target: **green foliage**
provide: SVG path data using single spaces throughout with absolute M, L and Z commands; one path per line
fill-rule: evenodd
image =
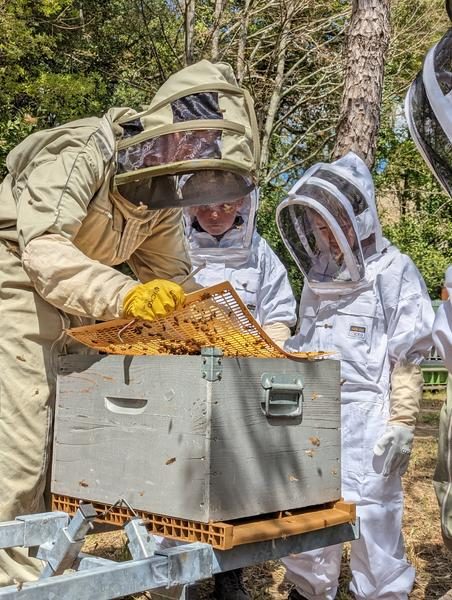
M 374 178 L 377 190 L 377 199 L 385 235 L 403 251 L 413 259 L 424 278 L 432 299 L 438 298 L 445 270 L 452 261 L 452 229 L 449 224 L 452 216 L 452 201 L 442 191 L 410 137 L 403 111 L 403 101 L 408 88 L 422 66 L 423 59 L 427 51 L 446 30 L 449 24 L 442 0 L 420 0 L 414 4 L 409 0 L 395 0 L 392 4 L 392 39 L 385 69 L 385 84 L 376 164 Z
M 0 120 L 0 178 L 3 178 L 7 173 L 5 161 L 9 150 L 19 143 L 21 141 L 35 129 L 37 121 L 29 115 L 17 114 L 14 118 L 3 121 Z
M 401 219 L 398 223 L 386 226 L 384 230 L 385 235 L 403 252 L 411 257 L 419 269 L 423 276 L 432 299 L 439 299 L 441 288 L 446 268 L 452 263 L 452 223 L 448 217 L 444 218 L 438 213 L 419 212 L 414 215 L 410 215 Z
M 177 40 L 181 19 L 165 0 L 144 0 L 131 3 L 126 0 L 77 0 L 0 0 L 0 75 L 2 82 L 0 89 L 0 104 L 3 108 L 0 118 L 0 159 L 4 158 L 8 151 L 35 128 L 44 128 L 89 115 L 100 114 L 115 104 L 140 108 L 142 104 L 148 103 L 163 80 L 180 66 L 178 47 L 183 40 Z M 0 161 L 0 176 L 5 174 L 5 163 Z
M 101 113 L 106 99 L 106 86 L 97 72 L 91 75 L 66 73 L 49 73 L 45 72 L 40 74 L 23 88 L 29 99 L 29 103 L 34 109 L 33 113 L 45 121 L 50 115 L 55 115 L 55 120 L 60 123 L 79 117 L 87 115 Z
M 7 152 L 32 131 L 91 114 L 100 114 L 114 104 L 139 108 L 150 101 L 155 91 L 166 78 L 184 65 L 184 20 L 180 3 L 172 0 L 0 0 L 0 106 L 0 177 L 6 173 L 5 160 Z M 345 32 L 352 4 L 343 0 L 305 0 L 293 4 L 274 1 L 252 0 L 250 9 L 245 48 L 243 84 L 253 92 L 262 138 L 277 78 L 281 36 L 287 19 L 287 6 L 295 6 L 285 58 L 285 75 L 269 141 L 269 159 L 263 170 L 263 187 L 258 229 L 286 264 L 296 297 L 300 292 L 302 277 L 282 244 L 274 219 L 276 207 L 296 178 L 315 161 L 329 159 L 334 138 L 342 90 Z M 410 83 L 420 68 L 427 49 L 442 35 L 448 24 L 442 0 L 393 0 L 391 4 L 392 22 L 392 40 L 387 58 L 378 152 L 375 174 L 379 207 L 386 235 L 415 260 L 425 278 L 431 294 L 435 298 L 446 267 L 452 260 L 451 202 L 441 191 L 409 137 L 403 117 L 403 98 Z M 219 60 L 229 62 L 236 70 L 244 1 L 231 0 L 225 4 L 219 22 Z M 193 45 L 193 59 L 211 58 L 214 27 L 214 3 L 208 0 L 196 0 Z

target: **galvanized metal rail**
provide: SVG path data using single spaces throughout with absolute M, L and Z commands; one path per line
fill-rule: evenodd
M 247 544 L 227 550 L 214 550 L 209 544 L 195 543 L 181 545 L 157 551 L 154 538 L 147 530 L 143 521 L 139 518 L 131 519 L 124 528 L 129 541 L 128 547 L 132 557 L 131 561 L 118 562 L 80 553 L 86 534 L 91 528 L 96 512 L 92 504 L 82 504 L 72 519 L 64 512 L 44 513 L 20 517 L 13 521 L 0 523 L 0 548 L 24 547 L 32 549 L 34 555 L 47 563 L 38 581 L 0 588 L 0 600 L 51 600 L 55 599 L 74 600 L 109 600 L 150 590 L 159 590 L 157 597 L 169 597 L 185 600 L 193 598 L 193 584 L 214 574 L 279 558 L 292 554 L 356 539 L 359 535 L 359 522 L 336 525 L 319 530 L 268 541 Z M 67 574 L 67 569 L 76 569 Z

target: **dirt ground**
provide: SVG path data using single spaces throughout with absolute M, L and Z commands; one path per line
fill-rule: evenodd
M 434 600 L 452 588 L 452 553 L 448 553 L 442 544 L 439 522 L 439 513 L 432 485 L 432 477 L 435 466 L 437 447 L 436 435 L 440 397 L 426 398 L 417 431 L 413 453 L 409 468 L 404 478 L 405 501 L 404 533 L 408 558 L 416 569 L 416 583 L 409 600 Z M 277 560 L 245 569 L 245 584 L 253 600 L 286 600 L 290 587 L 284 580 L 284 568 Z M 96 547 L 96 554 L 123 561 L 128 556 L 122 533 L 107 533 L 92 536 L 86 546 L 85 551 L 93 551 Z M 345 548 L 341 584 L 336 600 L 351 600 L 352 596 L 347 591 L 349 576 L 346 561 L 348 548 Z M 200 596 L 201 600 L 208 600 L 212 587 L 212 581 L 203 583 Z M 152 599 L 151 593 L 130 597 L 136 600 Z

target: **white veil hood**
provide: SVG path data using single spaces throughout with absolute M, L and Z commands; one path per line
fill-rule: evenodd
M 196 209 L 184 209 L 185 231 L 189 246 L 190 255 L 193 265 L 197 266 L 204 263 L 216 262 L 232 266 L 240 266 L 247 262 L 251 254 L 253 237 L 255 230 L 256 219 L 259 200 L 259 191 L 257 187 L 248 196 L 246 200 L 238 210 L 237 215 L 241 222 L 236 224 L 219 239 L 196 226 Z
M 362 242 L 367 239 L 370 235 L 375 234 L 375 244 L 377 253 L 379 253 L 388 245 L 382 234 L 380 221 L 378 216 L 375 198 L 375 190 L 372 176 L 367 166 L 361 158 L 353 152 L 349 152 L 343 157 L 330 164 L 319 163 L 322 167 L 331 170 L 350 182 L 361 192 L 367 201 L 368 207 L 360 214 L 355 216 L 361 241 Z
M 388 241 L 383 237 L 375 201 L 375 191 L 371 174 L 364 161 L 352 152 L 331 163 L 318 163 L 308 169 L 301 179 L 292 187 L 286 199 L 278 206 L 276 217 L 279 232 L 287 248 L 314 291 L 318 293 L 348 293 L 370 284 L 366 277 L 368 263 L 379 256 L 388 245 Z M 321 249 L 318 240 L 313 241 L 313 227 L 309 228 L 310 212 L 315 211 L 319 217 L 323 212 L 324 223 L 329 227 L 342 251 L 343 266 L 331 264 L 331 249 L 329 259 Z M 343 236 L 344 231 L 352 245 L 350 246 Z

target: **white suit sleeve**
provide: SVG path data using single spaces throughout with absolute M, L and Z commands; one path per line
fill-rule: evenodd
M 438 308 L 435 319 L 433 329 L 433 338 L 434 344 L 447 369 L 452 373 L 452 304 L 450 300 L 447 300 Z
M 389 426 L 393 426 L 414 429 L 422 395 L 423 381 L 420 364 L 432 346 L 431 332 L 434 318 L 434 313 L 426 287 L 421 275 L 409 257 L 400 254 L 389 268 L 382 273 L 378 288 L 383 302 L 383 308 L 387 322 L 388 353 L 392 370 L 391 381 Z
M 294 335 L 285 342 L 284 349 L 289 352 L 297 352 L 302 351 L 305 341 L 304 336 L 301 331 L 301 326 L 307 310 L 311 311 L 310 318 L 311 322 L 314 320 L 315 308 L 318 302 L 317 298 L 306 283 L 303 286 L 299 306 L 297 327 Z
M 261 273 L 260 287 L 258 292 L 257 301 L 257 309 L 258 319 L 263 326 L 275 323 L 281 323 L 289 328 L 296 324 L 296 303 L 288 278 L 287 272 L 284 266 L 265 240 L 261 238 L 259 244 L 259 257 Z
M 444 302 L 438 309 L 436 315 L 433 327 L 433 342 L 447 369 L 452 373 L 452 265 L 446 270 L 445 284 L 449 294 L 449 299 Z
M 387 323 L 388 351 L 391 366 L 402 363 L 419 365 L 425 357 L 433 344 L 431 332 L 434 318 L 434 313 L 429 295 L 421 275 L 409 257 L 401 254 L 399 258 L 394 261 L 401 269 L 390 268 L 382 273 L 379 288 Z

